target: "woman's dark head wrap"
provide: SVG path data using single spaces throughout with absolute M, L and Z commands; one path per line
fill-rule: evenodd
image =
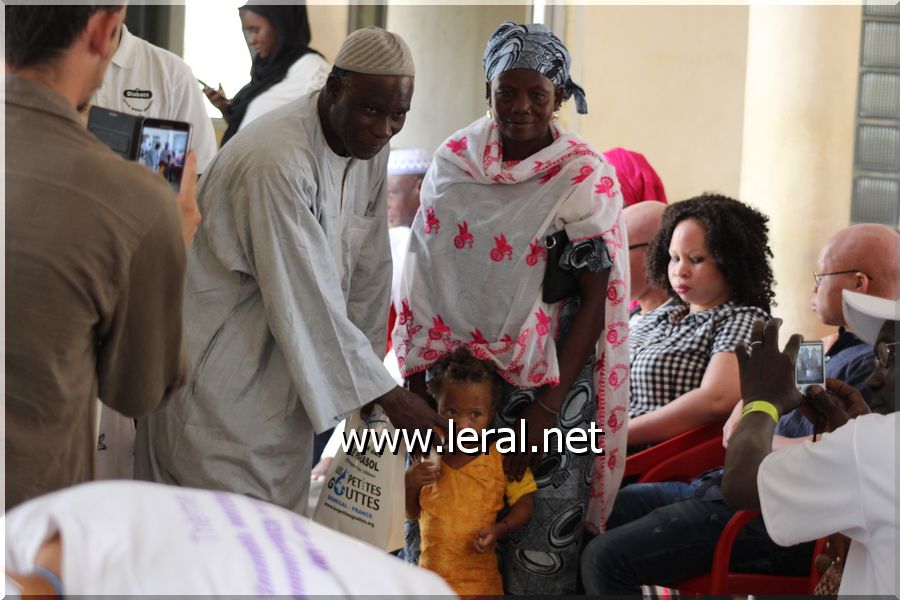
M 284 79 L 289 69 L 301 56 L 314 51 L 308 47 L 311 37 L 307 12 L 305 4 L 284 4 L 274 5 L 248 3 L 239 9 L 253 12 L 267 19 L 276 30 L 278 38 L 278 47 L 266 58 L 254 57 L 251 69 L 251 81 L 232 98 L 229 125 L 222 139 L 222 146 L 238 131 L 247 109 L 252 100 L 271 87 Z
M 504 72 L 513 69 L 528 69 L 537 71 L 552 81 L 555 85 L 563 88 L 563 101 L 574 96 L 578 114 L 587 114 L 587 107 L 584 90 L 571 79 L 569 72 L 571 58 L 564 44 L 542 24 L 533 24 L 519 25 L 512 21 L 505 21 L 495 32 L 488 41 L 483 58 L 485 72 L 488 82 Z

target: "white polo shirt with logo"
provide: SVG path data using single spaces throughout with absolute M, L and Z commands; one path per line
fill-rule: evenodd
M 102 84 L 92 99 L 92 104 L 142 117 L 184 121 L 192 125 L 191 146 L 197 153 L 198 170 L 201 174 L 217 152 L 213 127 L 205 108 L 205 97 L 190 67 L 178 56 L 164 49 L 155 46 L 131 34 L 123 25 L 121 41 L 106 73 Z

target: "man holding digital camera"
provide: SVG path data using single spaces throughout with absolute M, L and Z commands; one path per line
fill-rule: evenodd
M 900 302 L 843 291 L 844 314 L 859 336 L 874 347 L 875 369 L 866 384 L 873 397 L 870 409 L 856 390 L 840 381 L 829 379 L 825 389 L 814 385 L 802 397 L 790 381 L 801 337 L 795 334 L 789 339 L 783 352 L 779 350 L 779 319 L 754 324 L 749 348 L 740 346 L 736 349 L 741 375 L 743 415 L 727 450 L 723 491 L 726 502 L 735 509 L 761 510 L 769 534 L 779 545 L 791 545 L 838 532 L 850 537 L 850 549 L 843 563 L 839 595 L 895 597 L 900 589 L 896 554 L 900 537 L 897 515 L 897 453 L 898 415 L 896 411 L 897 380 L 896 351 L 900 311 Z M 814 419 L 824 421 L 828 433 L 819 443 L 796 446 L 773 454 L 769 442 L 778 416 L 798 407 Z M 900 253 L 881 258 L 896 262 Z
M 176 202 L 164 181 L 141 166 L 121 160 L 86 130 L 79 114 L 103 79 L 125 16 L 124 6 L 5 4 L 6 110 L 6 166 L 6 509 L 33 497 L 94 478 L 96 398 L 131 418 L 156 410 L 183 381 L 184 365 L 181 354 L 185 250 L 199 221 L 193 185 L 187 186 Z M 195 160 L 188 160 L 195 174 Z

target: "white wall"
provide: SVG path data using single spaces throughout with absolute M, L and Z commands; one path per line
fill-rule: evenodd
M 670 200 L 684 199 L 709 190 L 735 196 L 739 193 L 748 13 L 747 6 L 569 6 L 568 45 L 573 58 L 574 73 L 586 91 L 590 113 L 585 117 L 576 117 L 572 108 L 566 114 L 567 123 L 602 150 L 620 146 L 643 153 L 661 176 Z

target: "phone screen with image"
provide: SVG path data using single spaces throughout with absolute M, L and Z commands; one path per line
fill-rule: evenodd
M 824 343 L 820 342 L 802 342 L 799 350 L 795 367 L 795 380 L 797 387 L 801 389 L 813 384 L 824 386 L 825 380 Z
M 190 146 L 190 137 L 191 129 L 189 123 L 157 119 L 145 119 L 141 132 L 138 162 L 162 176 L 170 185 L 174 193 L 178 193 L 184 169 L 185 159 Z

